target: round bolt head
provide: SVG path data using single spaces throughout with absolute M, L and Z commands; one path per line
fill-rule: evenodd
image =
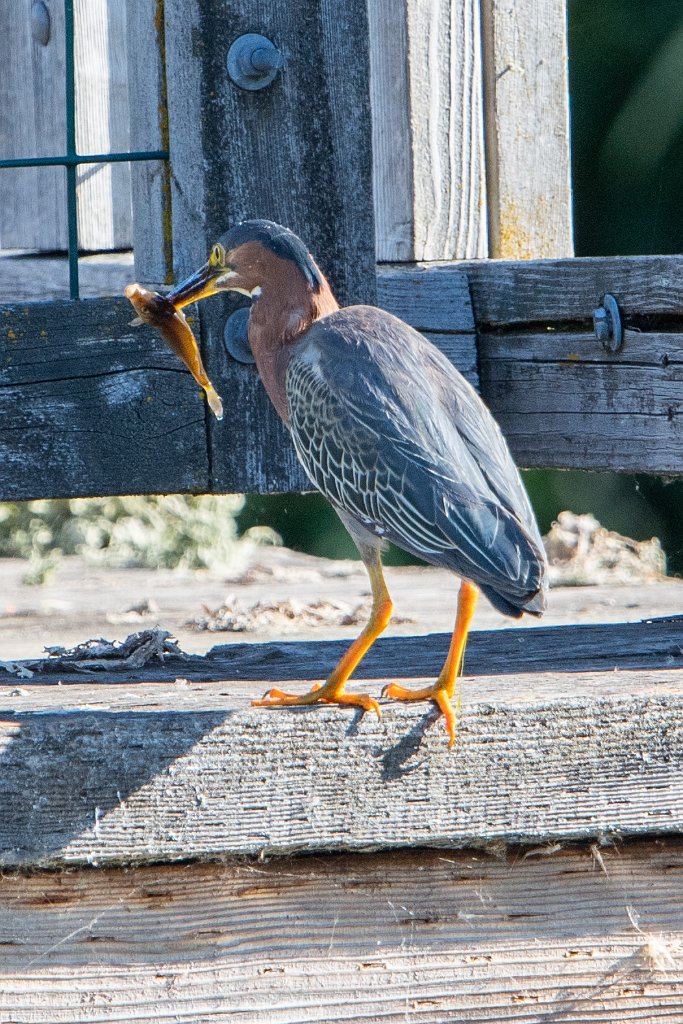
M 619 307 L 617 301 L 613 295 L 606 293 L 603 299 L 602 305 L 593 311 L 594 332 L 597 339 L 606 351 L 613 353 L 619 350 L 623 342 L 623 332 Z
M 236 38 L 231 45 L 227 57 L 227 67 L 230 78 L 240 88 L 250 91 L 260 90 L 271 84 L 284 64 L 283 56 L 269 39 L 259 34 L 249 33 Z
M 39 45 L 46 46 L 50 40 L 51 30 L 51 19 L 48 7 L 42 0 L 34 0 L 31 6 L 30 22 L 31 26 L 31 34 L 34 41 Z
M 238 309 L 228 319 L 224 328 L 224 344 L 229 355 L 238 362 L 245 364 L 251 364 L 255 362 L 248 340 L 248 324 L 250 312 L 250 307 Z

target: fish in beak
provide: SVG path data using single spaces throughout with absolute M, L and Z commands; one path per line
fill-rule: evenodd
M 134 323 L 143 322 L 157 329 L 166 343 L 181 359 L 205 393 L 209 406 L 218 420 L 223 419 L 223 407 L 220 397 L 215 390 L 204 368 L 196 340 L 185 316 L 181 311 L 183 306 L 214 293 L 215 289 L 210 288 L 211 277 L 204 277 L 208 264 L 167 296 L 148 290 L 136 283 L 129 284 L 125 289 L 125 293 L 139 317 Z

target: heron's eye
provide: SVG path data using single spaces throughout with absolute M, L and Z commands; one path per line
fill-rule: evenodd
M 220 243 L 216 243 L 212 248 L 211 253 L 209 258 L 209 262 L 212 267 L 222 267 L 225 263 L 225 251 L 223 247 Z

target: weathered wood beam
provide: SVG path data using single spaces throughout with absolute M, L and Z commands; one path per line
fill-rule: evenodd
M 518 630 L 473 634 L 462 685 L 463 704 L 455 751 L 448 750 L 443 726 L 430 706 L 384 703 L 382 720 L 330 707 L 271 710 L 250 707 L 250 699 L 272 684 L 323 677 L 342 648 L 340 644 L 279 644 L 217 649 L 205 658 L 169 659 L 154 670 L 88 675 L 61 671 L 7 684 L 0 694 L 3 787 L 0 796 L 0 863 L 6 866 L 136 862 L 294 851 L 356 850 L 419 845 L 456 847 L 484 841 L 547 842 L 683 830 L 683 789 L 679 753 L 683 746 L 683 676 L 680 670 L 680 619 L 616 626 Z M 401 680 L 421 685 L 438 671 L 449 641 L 443 637 L 390 639 L 378 644 L 359 673 L 361 680 Z
M 373 166 L 377 259 L 398 261 L 475 258 L 487 255 L 481 39 L 478 0 L 379 0 L 369 4 Z
M 591 331 L 568 333 L 481 334 L 479 338 L 481 391 L 497 418 L 520 465 L 679 475 L 683 472 L 683 357 L 680 334 L 653 334 L 625 331 L 623 348 L 617 354 L 606 353 Z
M 524 260 L 473 261 L 458 264 L 468 277 L 476 321 L 479 328 L 491 326 L 511 329 L 520 324 L 541 323 L 547 325 L 576 321 L 591 324 L 593 311 L 607 292 L 613 294 L 618 301 L 624 321 L 641 316 L 657 317 L 665 323 L 669 317 L 680 321 L 683 304 L 683 256 L 630 256 L 528 261 Z M 438 278 L 434 277 L 434 289 L 436 293 Z
M 519 0 L 514 4 L 482 0 L 485 98 L 487 203 L 489 231 L 489 256 L 498 258 L 535 259 L 572 255 L 573 249 L 569 131 L 569 99 L 567 69 L 566 0 Z
M 524 466 L 680 474 L 683 466 L 683 386 L 679 332 L 683 302 L 681 257 L 619 257 L 547 261 L 486 261 L 406 267 L 382 266 L 378 270 L 380 296 L 386 286 L 417 306 L 416 325 L 425 326 L 428 318 L 444 318 L 457 325 L 452 297 L 458 272 L 468 277 L 478 334 L 478 360 L 481 392 L 503 428 L 517 461 Z M 617 298 L 624 330 L 623 345 L 615 352 L 607 352 L 595 335 L 591 318 L 607 291 Z
M 9 306 L 0 306 L 0 500 L 205 490 L 209 484 L 204 403 L 196 386 L 188 386 L 187 372 L 155 333 L 146 327 L 130 328 L 131 308 L 127 300 L 105 299 Z
M 326 273 L 342 303 L 376 300 L 366 0 L 352 0 L 341 5 L 331 0 L 292 5 L 232 0 L 218 5 L 209 0 L 164 0 L 171 165 L 173 169 L 173 235 L 175 271 L 178 277 L 196 268 L 214 242 L 232 223 L 251 217 L 268 218 L 287 225 L 301 236 Z M 209 424 L 212 490 L 287 491 L 311 487 L 298 464 L 290 439 L 269 404 L 252 368 L 226 363 L 223 334 L 226 321 L 238 303 L 231 297 L 200 309 L 204 360 L 218 390 L 229 398 L 223 424 Z M 226 56 L 231 43 L 245 33 L 259 32 L 271 40 L 284 56 L 285 66 L 272 84 L 262 91 L 245 91 L 232 82 L 226 70 Z
M 625 844 L 504 850 L 501 846 L 465 852 L 424 850 L 265 861 L 144 867 L 125 871 L 103 869 L 21 875 L 3 873 L 0 883 L 0 1018 L 37 1024 L 106 1024 L 130 1019 L 161 1024 L 257 1019 L 264 1024 L 321 1024 L 340 1019 L 366 1024 L 387 1021 L 414 1024 L 428 1020 L 529 1024 L 554 1019 L 595 1024 L 678 1021 L 683 991 L 683 850 L 678 839 Z

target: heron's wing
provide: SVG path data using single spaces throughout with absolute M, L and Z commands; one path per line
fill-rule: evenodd
M 483 585 L 495 588 L 517 604 L 541 587 L 542 557 L 523 522 L 531 515 L 523 489 L 502 437 L 478 397 L 437 350 L 399 320 L 369 307 L 352 307 L 318 321 L 290 361 L 287 372 L 287 396 L 295 447 L 309 476 L 326 497 L 370 531 L 435 564 L 445 565 Z M 484 427 L 475 422 L 477 410 L 484 418 Z M 487 441 L 494 454 L 486 454 Z M 520 504 L 518 490 L 525 496 Z

